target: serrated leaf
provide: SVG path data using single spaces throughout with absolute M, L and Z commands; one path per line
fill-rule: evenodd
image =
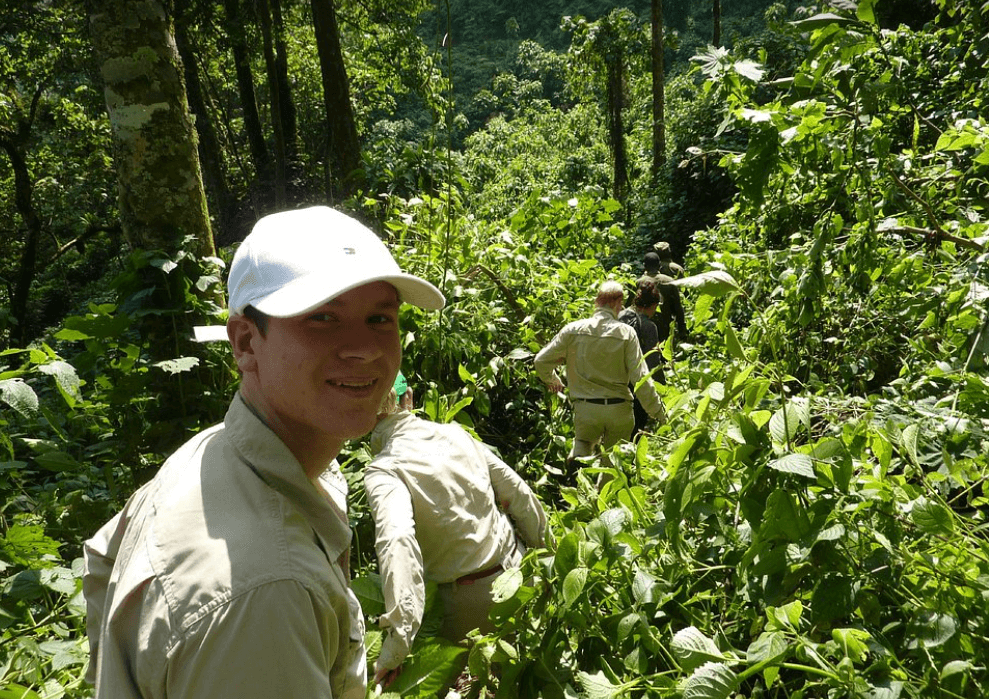
M 911 511 L 911 520 L 926 534 L 951 534 L 954 530 L 954 519 L 950 510 L 941 504 L 928 501 L 925 497 L 921 497 L 914 501 Z
M 493 602 L 498 603 L 511 599 L 522 586 L 524 582 L 524 577 L 520 569 L 513 568 L 506 571 L 496 579 L 492 585 L 491 590 L 492 598 Z
M 592 675 L 583 671 L 577 672 L 577 678 L 582 690 L 581 695 L 584 699 L 614 699 L 623 695 L 626 691 L 629 685 L 615 685 L 600 671 Z
M 768 465 L 771 468 L 778 471 L 799 475 L 816 480 L 816 475 L 813 465 L 813 461 L 808 454 L 792 453 L 770 461 Z
M 683 685 L 683 699 L 727 699 L 733 692 L 737 683 L 735 673 L 724 663 L 708 662 L 696 669 Z
M 38 411 L 39 401 L 33 389 L 20 378 L 13 378 L 0 381 L 0 399 L 25 418 L 30 418 Z
M 714 642 L 695 627 L 691 626 L 677 632 L 672 639 L 671 648 L 674 656 L 685 671 L 690 672 L 709 661 L 722 661 L 726 659 Z

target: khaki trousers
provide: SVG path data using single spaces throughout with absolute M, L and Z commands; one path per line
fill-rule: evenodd
M 597 444 L 606 452 L 619 441 L 629 439 L 635 426 L 635 421 L 632 402 L 628 401 L 607 405 L 591 403 L 577 399 L 573 402 L 574 418 L 574 442 L 570 458 L 594 455 Z M 610 465 L 610 459 L 604 454 L 603 461 Z

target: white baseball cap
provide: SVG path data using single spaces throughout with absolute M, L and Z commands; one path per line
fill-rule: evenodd
M 230 316 L 241 315 L 248 305 L 271 317 L 291 317 L 305 313 L 354 288 L 377 281 L 387 281 L 398 290 L 400 300 L 428 310 L 441 309 L 446 299 L 434 285 L 416 276 L 403 273 L 384 244 L 375 233 L 352 217 L 326 206 L 313 207 L 275 213 L 260 219 L 235 253 L 228 280 Z

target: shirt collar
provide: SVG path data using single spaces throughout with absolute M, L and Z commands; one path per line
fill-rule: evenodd
M 402 410 L 386 417 L 380 420 L 372 432 L 369 445 L 371 453 L 375 455 L 380 453 L 392 435 L 399 426 L 416 417 L 410 412 Z
M 336 560 L 343 552 L 349 551 L 351 536 L 347 515 L 309 481 L 302 466 L 288 448 L 267 425 L 254 414 L 238 391 L 225 417 L 224 423 L 230 441 L 241 455 L 245 463 L 263 482 L 286 498 L 296 506 L 319 537 L 328 556 Z

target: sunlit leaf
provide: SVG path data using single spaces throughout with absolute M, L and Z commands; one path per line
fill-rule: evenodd
M 768 466 L 778 471 L 800 475 L 812 479 L 816 478 L 812 459 L 809 455 L 797 453 L 791 453 L 770 461 Z
M 695 627 L 691 626 L 677 631 L 671 642 L 671 651 L 685 672 L 691 672 L 705 663 L 711 661 L 723 661 L 727 659 L 714 642 Z
M 0 381 L 0 399 L 24 417 L 29 418 L 38 410 L 39 402 L 35 391 L 21 379 L 14 378 Z
M 582 595 L 588 576 L 588 569 L 583 567 L 577 567 L 570 571 L 566 576 L 563 583 L 563 593 L 564 603 L 567 607 L 571 605 Z
M 911 510 L 911 520 L 926 534 L 951 534 L 954 530 L 954 519 L 950 510 L 939 503 L 929 501 L 923 496 L 914 501 Z
M 683 699 L 727 699 L 735 689 L 736 683 L 736 675 L 725 663 L 708 662 L 695 670 L 683 685 Z
M 153 364 L 153 366 L 157 367 L 173 375 L 186 372 L 199 365 L 200 361 L 198 357 L 182 357 L 174 359 L 161 361 Z
M 713 270 L 699 274 L 685 277 L 669 282 L 673 286 L 691 289 L 699 293 L 715 297 L 720 297 L 739 289 L 737 282 L 728 272 L 721 270 Z

